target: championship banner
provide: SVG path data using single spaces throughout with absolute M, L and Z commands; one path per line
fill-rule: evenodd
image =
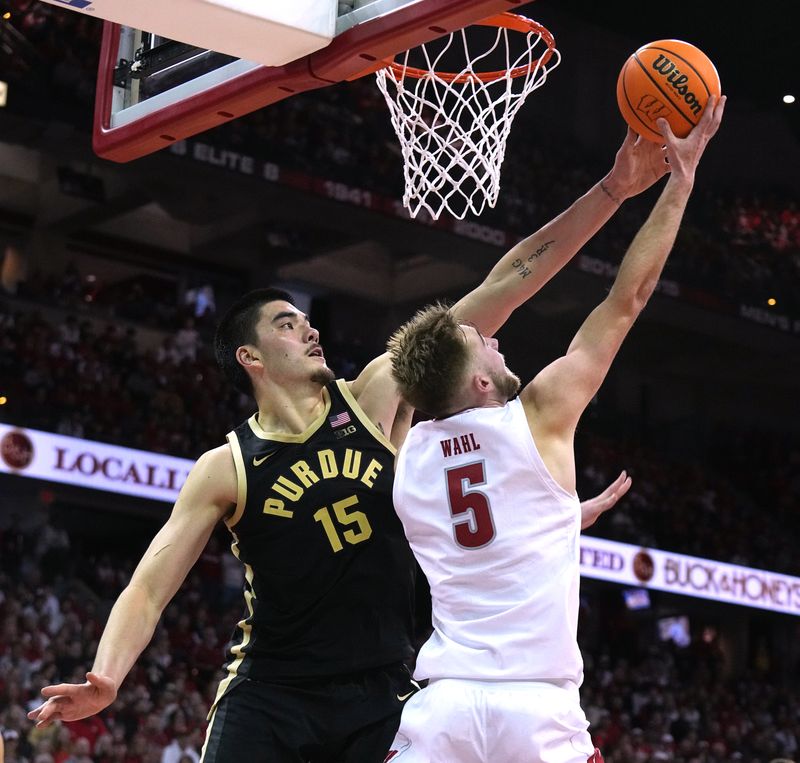
M 589 536 L 580 536 L 580 568 L 582 576 L 626 585 L 678 594 L 794 615 L 800 615 L 800 578 L 773 572 L 654 549 L 650 549 Z
M 38 479 L 134 496 L 142 498 L 174 503 L 193 463 L 191 460 L 101 443 L 34 430 L 0 424 L 0 472 Z

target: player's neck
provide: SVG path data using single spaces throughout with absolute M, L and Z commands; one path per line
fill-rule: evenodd
M 258 407 L 257 420 L 262 429 L 269 432 L 286 432 L 296 434 L 304 432 L 320 415 L 326 404 L 326 400 L 323 392 L 324 384 L 310 381 L 305 383 L 284 387 L 273 384 L 257 391 L 256 396 Z
M 496 388 L 492 387 L 491 389 L 479 393 L 472 389 L 465 390 L 464 393 L 452 401 L 452 410 L 445 414 L 438 417 L 440 420 L 452 417 L 464 412 L 464 411 L 487 407 L 503 407 L 508 401 L 502 398 L 499 392 Z

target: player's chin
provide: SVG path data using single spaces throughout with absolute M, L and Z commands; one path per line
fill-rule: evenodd
M 335 375 L 333 371 L 324 364 L 312 372 L 311 381 L 324 385 L 334 381 Z

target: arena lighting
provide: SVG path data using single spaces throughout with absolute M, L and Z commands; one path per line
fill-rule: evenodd
M 8 87 L 7 82 L 0 80 L 0 107 L 4 107 L 7 101 Z
M 783 102 L 786 104 L 793 104 L 796 100 L 794 95 L 788 94 L 783 96 Z
M 770 298 L 768 299 L 767 300 L 767 304 L 772 307 L 773 305 L 774 307 L 777 303 L 777 302 L 775 298 Z
M 5 396 L 0 396 L 0 405 L 5 405 L 8 401 L 7 397 Z
M 11 19 L 11 13 L 7 11 L 2 16 L 3 19 L 7 21 Z

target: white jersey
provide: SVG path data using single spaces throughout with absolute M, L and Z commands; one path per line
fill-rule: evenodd
M 452 678 L 582 683 L 582 660 L 577 643 L 579 596 L 579 566 L 580 502 L 551 477 L 535 446 L 520 399 L 515 399 L 501 408 L 475 408 L 443 420 L 426 421 L 413 426 L 398 456 L 393 501 L 415 555 L 431 586 L 433 633 L 418 654 L 415 678 Z

